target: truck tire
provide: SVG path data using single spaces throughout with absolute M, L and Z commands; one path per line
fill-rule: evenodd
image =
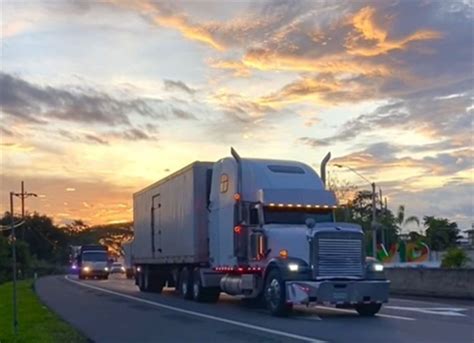
M 273 316 L 287 316 L 291 313 L 292 309 L 292 304 L 286 304 L 286 292 L 285 283 L 283 279 L 279 270 L 275 268 L 271 270 L 267 276 L 265 283 L 264 293 L 265 301 L 267 307 Z
M 166 281 L 165 276 L 161 273 L 158 272 L 154 273 L 149 273 L 148 278 L 149 291 L 157 293 L 161 293 L 165 285 Z
M 203 287 L 200 275 L 199 269 L 195 269 L 193 276 L 193 299 L 198 302 L 203 302 L 214 303 L 218 301 L 220 294 L 220 288 L 214 287 Z
M 378 313 L 381 308 L 382 304 L 371 303 L 369 304 L 357 304 L 355 307 L 356 311 L 360 314 L 358 315 L 369 317 L 373 316 L 377 313 Z
M 189 270 L 188 268 L 183 268 L 180 273 L 179 282 L 179 292 L 182 298 L 189 300 L 193 299 L 193 281 L 192 274 Z
M 85 276 L 84 275 L 80 273 L 79 275 L 79 279 L 82 280 L 86 279 L 85 278 Z
M 147 288 L 145 286 L 145 276 L 144 267 L 142 267 L 142 270 L 139 274 L 138 272 L 137 278 L 138 280 L 137 284 L 141 292 L 146 292 L 147 290 Z

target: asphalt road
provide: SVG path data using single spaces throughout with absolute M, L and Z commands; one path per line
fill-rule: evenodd
M 74 276 L 54 276 L 39 279 L 36 284 L 36 290 L 43 302 L 49 307 L 95 342 L 261 342 L 265 343 L 284 342 L 431 342 L 474 342 L 474 303 L 465 301 L 428 300 L 393 298 L 374 319 L 361 317 L 354 311 L 321 307 L 311 308 L 297 307 L 293 316 L 286 318 L 276 318 L 269 315 L 265 310 L 246 307 L 238 299 L 222 294 L 218 304 L 201 304 L 181 299 L 171 290 L 165 290 L 162 294 L 140 293 L 132 281 L 117 277 L 102 281 L 94 280 L 80 281 Z

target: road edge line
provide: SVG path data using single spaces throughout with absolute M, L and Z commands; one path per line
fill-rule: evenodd
M 254 330 L 294 339 L 307 342 L 318 343 L 328 343 L 325 341 L 309 337 L 299 335 L 277 330 L 237 321 L 218 317 L 185 309 L 174 307 L 156 302 L 129 295 L 87 284 L 71 279 L 66 275 L 63 277 L 68 281 L 83 287 L 94 289 L 100 291 L 143 303 L 173 311 L 217 321 Z
M 379 317 L 383 317 L 395 319 L 410 321 L 416 321 L 416 319 L 415 318 L 399 316 L 394 315 L 382 314 L 379 313 L 374 316 Z M 336 308 L 324 306 L 317 306 L 317 308 L 321 308 L 323 309 L 335 311 L 345 313 L 349 313 L 354 314 L 357 313 L 352 310 L 348 309 Z

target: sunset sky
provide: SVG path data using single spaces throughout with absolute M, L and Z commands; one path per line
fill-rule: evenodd
M 18 191 L 23 179 L 28 190 L 42 196 L 27 201 L 28 210 L 52 215 L 58 224 L 80 218 L 91 224 L 132 220 L 132 193 L 195 160 L 213 161 L 228 155 L 232 145 L 242 156 L 300 160 L 319 169 L 320 160 L 331 150 L 334 162 L 349 166 L 381 186 L 392 210 L 404 203 L 410 216 L 436 215 L 457 221 L 461 229 L 470 228 L 473 218 L 473 58 L 473 1 L 352 1 L 160 2 L 118 1 L 2 1 L 1 68 L 0 79 L 1 211 L 8 210 L 8 191 Z M 357 184 L 362 190 L 369 187 L 352 173 L 330 166 L 330 175 Z

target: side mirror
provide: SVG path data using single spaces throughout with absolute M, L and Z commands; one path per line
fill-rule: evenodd
M 307 218 L 305 221 L 305 225 L 310 229 L 314 228 L 316 224 L 315 220 L 312 218 Z

